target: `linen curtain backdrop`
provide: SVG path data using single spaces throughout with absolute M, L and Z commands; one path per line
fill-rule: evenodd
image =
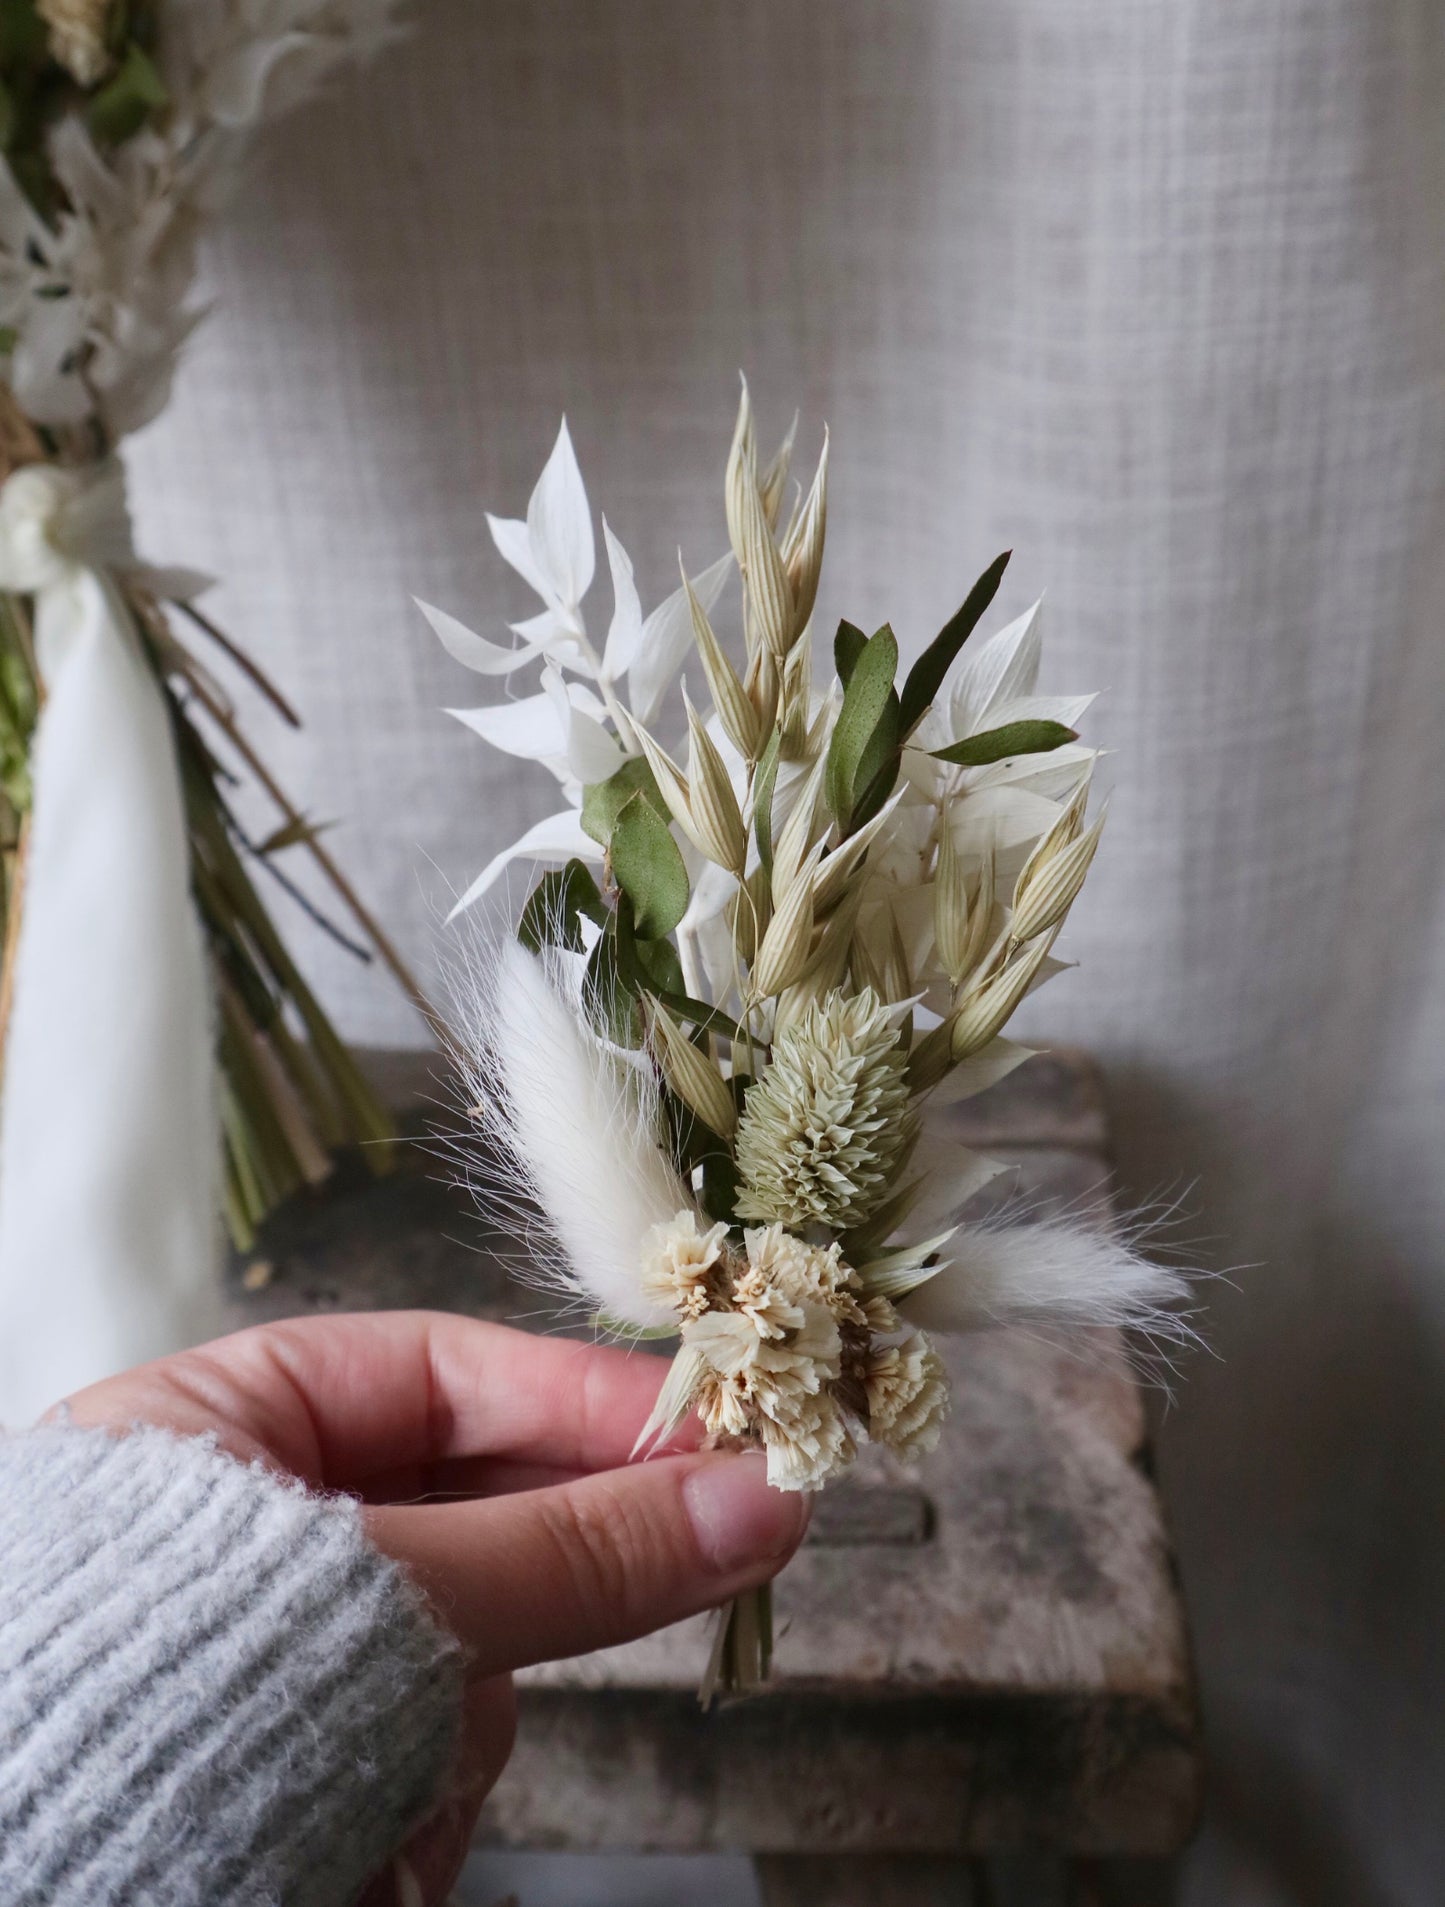
M 831 555 L 819 618 L 889 619 L 916 652 L 999 548 L 1017 548 L 999 618 L 1048 585 L 1046 687 L 1105 687 L 1092 731 L 1117 750 L 1117 795 L 1103 848 L 1062 949 L 1082 963 L 1030 1004 L 1029 1032 L 1089 1043 L 1108 1065 L 1125 1187 L 1139 1198 L 1191 1182 L 1192 1229 L 1216 1264 L 1257 1264 L 1207 1291 L 1213 1356 L 1192 1359 L 1163 1433 L 1163 1470 L 1193 1612 L 1214 1761 L 1211 1828 L 1189 1865 L 1190 1907 L 1426 1907 L 1445 1868 L 1445 1666 L 1437 1637 L 1445 1592 L 1445 916 L 1440 875 L 1445 815 L 1445 13 L 1431 0 L 828 0 L 422 0 L 411 40 L 274 138 L 209 260 L 219 311 L 193 347 L 174 409 L 136 448 L 133 485 L 145 554 L 214 568 L 217 614 L 274 669 L 309 721 L 269 747 L 316 817 L 344 816 L 334 847 L 420 970 L 432 967 L 441 903 L 550 802 L 543 770 L 500 763 L 438 709 L 480 699 L 408 603 L 414 591 L 493 635 L 529 605 L 486 538 L 482 509 L 518 514 L 566 407 L 590 490 L 634 555 L 646 606 L 673 585 L 678 540 L 696 567 L 724 548 L 719 482 L 742 365 L 771 427 L 802 405 L 810 456 L 825 417 L 835 432 Z M 387 985 L 296 922 L 311 970 L 349 1033 L 376 1042 L 421 1037 Z

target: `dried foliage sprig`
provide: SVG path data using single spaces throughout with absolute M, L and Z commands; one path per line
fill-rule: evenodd
M 1086 818 L 1096 752 L 1076 732 L 1092 697 L 1039 695 L 1041 605 L 973 642 L 1009 561 L 1001 555 L 907 672 L 891 628 L 837 627 L 831 682 L 816 687 L 811 627 L 826 537 L 828 449 L 785 511 L 793 436 L 764 464 L 745 384 L 724 480 L 730 555 L 689 579 L 644 620 L 628 554 L 603 519 L 614 606 L 605 643 L 594 644 L 582 609 L 596 566 L 591 513 L 565 422 L 523 520 L 488 519 L 498 548 L 544 603 L 507 648 L 422 605 L 448 652 L 479 675 L 502 678 L 539 664 L 536 693 L 451 712 L 496 748 L 546 766 L 566 804 L 484 867 L 455 910 L 475 904 L 514 858 L 552 862 L 478 991 L 458 1040 L 481 1127 L 515 1200 L 541 1210 L 528 1238 L 543 1279 L 616 1331 L 675 1335 L 679 1345 L 640 1451 L 696 1411 L 714 1442 L 760 1445 L 777 1488 L 814 1490 L 844 1471 L 865 1440 L 909 1459 L 936 1444 L 948 1403 L 946 1373 L 928 1334 L 1017 1319 L 1182 1334 L 1179 1278 L 1102 1233 L 1055 1223 L 959 1223 L 961 1206 L 1001 1168 L 949 1139 L 946 1107 L 994 1082 L 1030 1055 L 1001 1035 L 1021 999 L 1057 969 L 1051 948 L 1091 865 L 1102 821 Z M 771 1622 L 765 1597 L 735 1605 L 721 1626 L 705 1689 L 748 1686 L 766 1672 Z M 692 648 L 713 701 L 703 712 L 681 693 L 681 746 L 666 747 L 655 724 Z M 712 620 L 732 566 L 742 575 L 741 646 L 732 653 Z

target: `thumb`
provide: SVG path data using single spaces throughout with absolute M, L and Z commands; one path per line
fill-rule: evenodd
M 366 1512 L 373 1541 L 406 1565 L 473 1653 L 473 1673 L 484 1675 L 621 1643 L 714 1606 L 771 1578 L 798 1545 L 807 1523 L 807 1499 L 769 1487 L 761 1454 L 713 1452 L 663 1458 L 516 1495 L 442 1506 L 381 1506 Z

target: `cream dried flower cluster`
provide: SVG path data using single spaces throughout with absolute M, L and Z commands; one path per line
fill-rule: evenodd
M 853 1460 L 860 1437 L 879 1441 L 904 1458 L 922 1454 L 937 1443 L 947 1403 L 946 1379 L 936 1353 L 923 1332 L 904 1325 L 888 1299 L 865 1292 L 855 1271 L 843 1261 L 840 1244 L 815 1245 L 775 1224 L 744 1231 L 738 1246 L 722 1222 L 705 1228 L 694 1211 L 685 1211 L 653 1230 L 644 1245 L 643 1283 L 650 1294 L 674 1308 L 680 1321 L 681 1350 L 649 1434 L 666 1435 L 686 1409 L 695 1409 L 715 1441 L 759 1441 L 768 1454 L 770 1480 L 783 1489 L 814 1489 Z
M 809 480 L 789 490 L 793 434 L 764 462 L 745 385 L 723 485 L 729 549 L 644 614 L 632 560 L 609 522 L 601 523 L 613 605 L 604 636 L 584 608 L 597 565 L 591 512 L 565 422 L 523 519 L 488 518 L 496 547 L 542 601 L 505 646 L 422 604 L 448 653 L 484 679 L 538 668 L 536 691 L 450 712 L 496 749 L 538 763 L 556 782 L 564 805 L 490 860 L 455 908 L 469 908 L 516 859 L 551 863 L 481 987 L 479 1019 L 458 1040 L 491 1151 L 546 1222 L 527 1239 L 545 1274 L 612 1328 L 679 1339 L 644 1448 L 694 1410 L 714 1440 L 761 1445 L 778 1487 L 813 1490 L 846 1468 L 866 1440 L 910 1458 L 936 1442 L 948 1400 L 943 1363 L 926 1333 L 1006 1320 L 1166 1324 L 1175 1279 L 1115 1242 L 1057 1225 L 960 1224 L 959 1211 L 1001 1168 L 950 1138 L 947 1109 L 1029 1057 L 1002 1032 L 1021 999 L 1057 968 L 1051 949 L 1092 862 L 1102 823 L 1086 814 L 1096 754 L 1076 733 L 1091 697 L 1040 694 L 1040 605 L 985 639 L 977 634 L 1008 561 L 991 564 L 953 618 L 905 671 L 893 629 L 837 624 L 827 677 L 813 627 L 827 528 L 828 441 Z M 719 1673 L 745 1681 L 764 1650 L 754 1621 Z M 691 655 L 710 693 L 707 707 L 674 685 Z M 722 613 L 734 573 L 742 584 L 731 638 Z

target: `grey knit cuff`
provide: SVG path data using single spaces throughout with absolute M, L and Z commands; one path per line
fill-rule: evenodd
M 142 1427 L 121 1438 L 104 1431 L 54 1425 L 0 1438 L 0 1902 L 15 1907 L 347 1907 L 440 1795 L 455 1752 L 461 1710 L 462 1654 L 397 1566 L 368 1546 L 355 1502 L 326 1498 L 223 1454 L 213 1443 Z

